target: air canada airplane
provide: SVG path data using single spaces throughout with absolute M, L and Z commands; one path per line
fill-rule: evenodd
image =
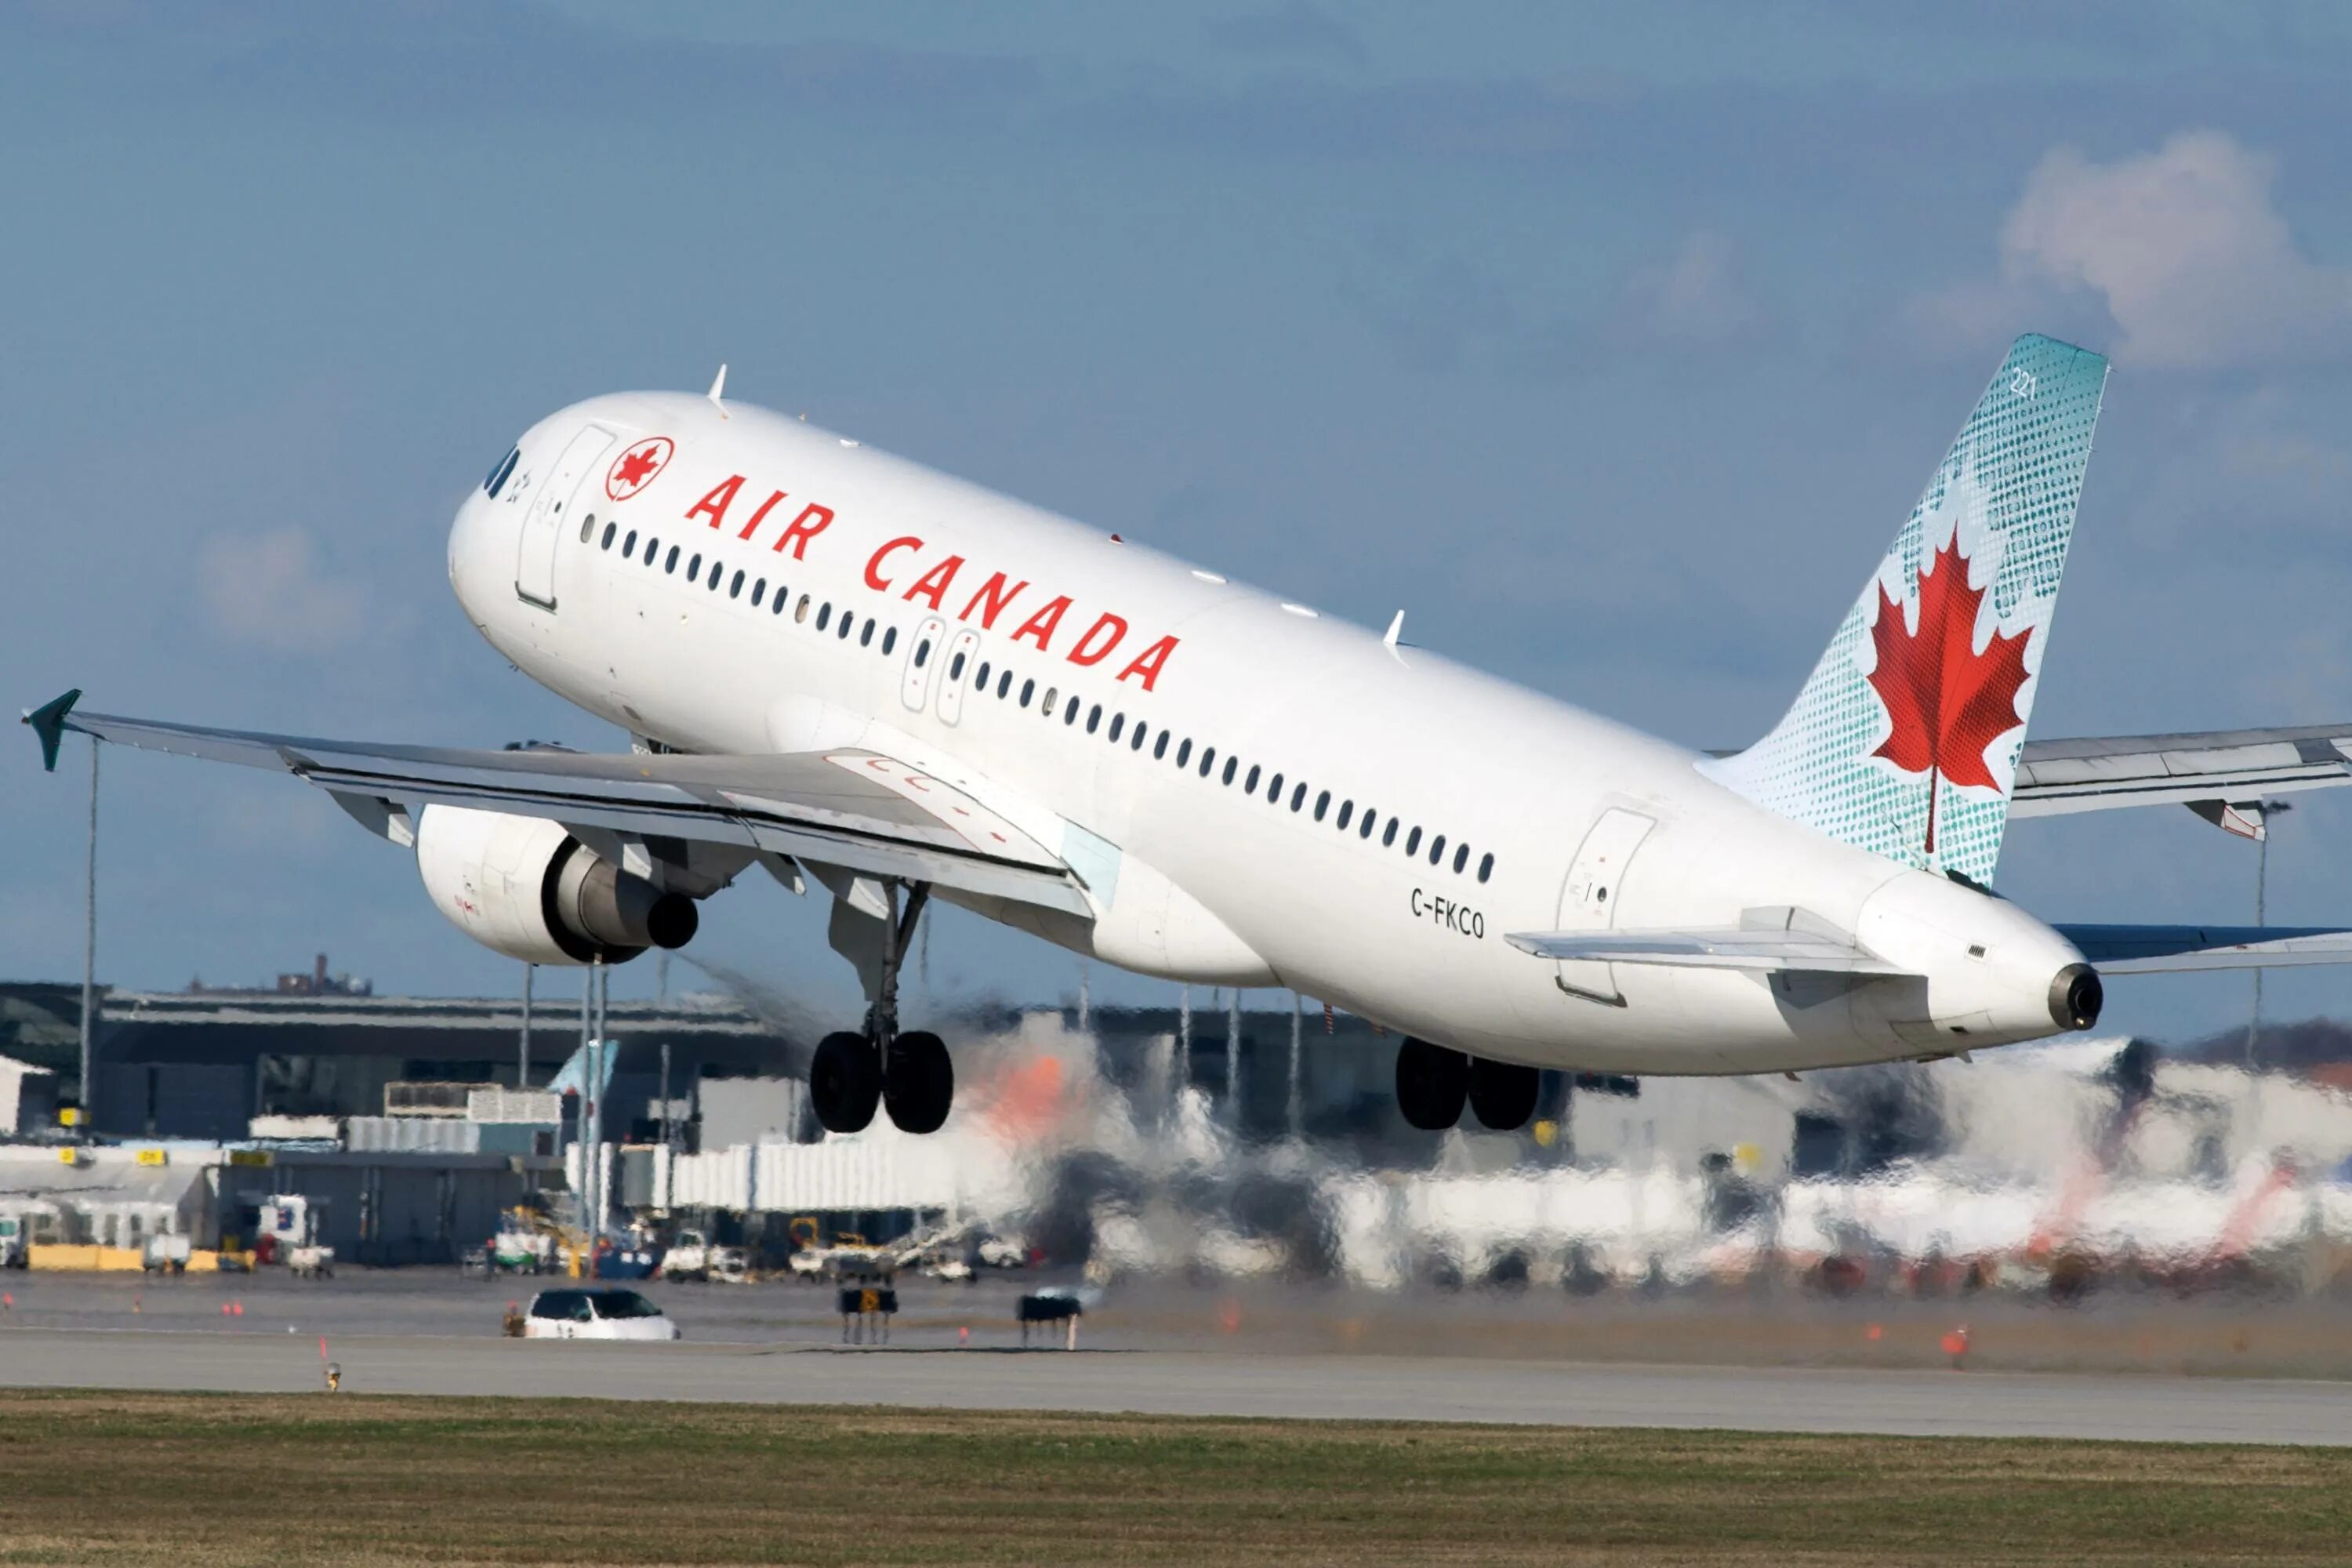
M 954 1071 L 937 1035 L 899 1026 L 899 963 L 928 900 L 944 899 L 1108 964 L 1188 983 L 1295 988 L 1398 1032 L 1397 1095 L 1413 1125 L 1522 1125 L 1544 1067 L 1637 1074 L 1733 1074 L 1948 1056 L 2094 1026 L 2106 973 L 2352 962 L 2352 931 L 2050 925 L 1990 891 L 2007 818 L 2172 801 L 2257 837 L 2262 795 L 2352 781 L 2352 726 L 2031 743 L 2025 737 L 2108 366 L 2100 355 L 2034 335 L 2017 341 L 1784 717 L 1744 752 L 1699 755 L 1407 644 L 1399 616 L 1383 636 L 783 416 L 708 394 L 630 393 L 590 398 L 534 425 L 459 507 L 447 544 L 452 590 L 480 634 L 523 673 L 633 737 L 628 752 L 444 749 L 295 737 L 79 713 L 74 691 L 26 714 L 53 768 L 61 733 L 295 773 L 415 858 L 433 903 L 475 941 L 538 964 L 617 963 L 693 937 L 699 905 L 751 868 L 831 895 L 830 944 L 858 968 L 869 1006 L 862 1026 L 825 1036 L 810 1069 L 813 1107 L 825 1128 L 936 1130 L 950 1111 Z

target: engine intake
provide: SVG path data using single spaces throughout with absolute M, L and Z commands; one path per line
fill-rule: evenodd
M 498 952 L 530 963 L 556 964 L 626 962 L 651 947 L 675 949 L 692 940 L 699 922 L 694 900 L 659 888 L 593 853 L 554 821 L 502 813 L 437 805 L 425 808 L 418 820 L 415 847 L 420 877 L 437 908 L 469 936 Z

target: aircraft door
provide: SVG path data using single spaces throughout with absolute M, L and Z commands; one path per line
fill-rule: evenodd
M 1633 857 L 1654 824 L 1654 819 L 1628 810 L 1614 808 L 1602 812 L 1579 849 L 1563 885 L 1554 929 L 1564 931 L 1605 930 L 1613 926 L 1621 885 Z M 1580 959 L 1558 963 L 1559 986 L 1572 995 L 1612 1005 L 1624 1005 L 1611 963 Z
M 575 525 L 572 511 L 593 504 L 584 482 L 615 438 L 614 432 L 593 424 L 579 431 L 566 446 L 546 484 L 541 487 L 529 508 L 520 532 L 516 585 L 520 598 L 551 611 L 555 609 L 554 572 L 556 554 L 567 528 Z
M 947 646 L 947 668 L 943 674 L 939 700 L 940 716 L 946 724 L 952 726 L 959 723 L 967 689 L 972 681 L 980 637 L 978 632 L 963 627 L 956 633 Z
M 902 678 L 902 700 L 908 710 L 920 711 L 928 701 L 935 670 L 947 659 L 940 647 L 945 639 L 943 620 L 936 616 L 924 618 L 912 637 Z

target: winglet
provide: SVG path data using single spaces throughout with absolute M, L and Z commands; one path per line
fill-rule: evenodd
M 75 688 L 38 708 L 24 712 L 21 721 L 33 728 L 41 746 L 45 771 L 53 773 L 68 716 L 83 693 Z
M 720 414 L 722 417 L 726 417 L 726 410 L 722 400 L 728 367 L 722 363 L 706 395 Z
M 1384 645 L 1393 650 L 1398 645 L 1404 619 L 1404 610 L 1399 609 L 1395 614 L 1382 639 Z

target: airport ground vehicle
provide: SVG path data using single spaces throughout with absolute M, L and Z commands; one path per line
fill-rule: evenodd
M 28 1254 L 26 1229 L 22 1217 L 15 1215 L 0 1215 L 0 1268 L 21 1268 L 28 1267 Z
M 664 1279 L 707 1282 L 713 1279 L 740 1283 L 747 1279 L 748 1260 L 743 1248 L 714 1244 L 703 1230 L 683 1228 L 665 1252 L 658 1271 Z
M 527 1339 L 572 1339 L 650 1341 L 675 1341 L 683 1337 L 677 1326 L 646 1298 L 633 1290 L 614 1288 L 544 1289 L 534 1296 L 525 1314 L 522 1336 Z

